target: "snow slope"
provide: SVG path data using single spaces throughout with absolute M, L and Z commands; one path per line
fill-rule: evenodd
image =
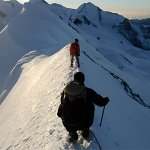
M 61 124 L 60 120 L 56 116 L 56 112 L 59 102 L 58 100 L 63 87 L 64 82 L 68 80 L 69 76 L 67 75 L 69 71 L 69 57 L 66 56 L 66 49 L 63 50 L 51 56 L 46 56 L 40 55 L 38 56 L 30 62 L 19 67 L 16 72 L 19 72 L 19 69 L 23 69 L 21 75 L 12 90 L 13 92 L 10 93 L 5 100 L 1 108 L 1 116 L 0 120 L 1 124 L 1 129 L 4 129 L 0 136 L 1 142 L 1 149 L 8 149 L 6 148 L 13 149 L 39 149 L 50 148 L 49 142 L 51 143 L 56 138 L 57 140 L 56 134 L 58 134 L 58 130 L 54 130 Z M 19 62 L 25 62 L 27 58 L 22 58 Z M 57 118 L 56 122 L 53 121 Z M 5 110 L 8 110 L 6 114 Z M 31 53 L 30 56 L 34 54 Z M 7 140 L 5 139 L 7 136 Z M 53 135 L 48 134 L 50 133 Z
M 57 110 L 60 103 L 60 95 L 66 83 L 72 79 L 74 73 L 80 69 L 76 69 L 73 73 L 70 69 L 70 64 L 69 47 L 74 38 L 78 38 L 81 49 L 81 54 L 80 58 L 81 66 L 80 71 L 84 72 L 86 78 L 85 85 L 93 89 L 102 95 L 110 97 L 110 101 L 105 110 L 104 119 L 101 127 L 99 126 L 102 110 L 102 108 L 96 107 L 94 123 L 92 129 L 101 145 L 104 150 L 116 150 L 133 149 L 146 150 L 150 149 L 150 132 L 149 128 L 150 124 L 150 117 L 149 113 L 150 105 L 150 92 L 149 94 L 150 84 L 149 67 L 150 63 L 149 59 L 150 53 L 134 47 L 124 39 L 122 39 L 123 44 L 120 43 L 120 36 L 107 26 L 107 27 L 100 25 L 101 31 L 101 41 L 94 40 L 96 33 L 90 36 L 90 31 L 83 27 L 74 26 L 78 32 L 74 30 L 53 13 L 48 5 L 37 0 L 25 4 L 20 14 L 12 20 L 12 21 L 0 34 L 0 82 L 3 83 L 5 78 L 7 79 L 3 88 L 0 101 L 3 103 L 0 106 L 0 150 L 37 150 L 68 149 L 66 142 L 67 131 L 64 128 L 60 120 L 57 116 Z M 22 25 L 22 30 L 18 28 Z M 71 9 L 69 13 L 73 11 Z
M 75 36 L 76 38 L 76 33 L 72 33 L 72 29 L 66 25 L 63 21 L 52 12 L 50 10 L 48 6 L 48 4 L 40 2 L 34 3 L 28 2 L 30 3 L 25 3 L 21 13 L 11 20 L 10 24 L 7 25 L 0 33 L 0 70 L 2 70 L 0 76 L 0 92 L 6 78 L 9 74 L 9 73 L 19 59 L 28 52 L 34 50 L 46 49 L 50 47 L 51 47 L 51 52 L 58 44 L 58 48 L 59 48 L 69 43 L 71 37 L 73 40 Z M 5 60 L 7 56 L 8 60 Z
M 61 120 L 56 115 L 60 100 L 60 95 L 66 83 L 72 79 L 72 73 L 69 68 L 70 64 L 69 49 L 69 45 L 68 45 L 53 55 L 48 51 L 43 52 L 27 63 L 26 62 L 35 52 L 31 53 L 21 59 L 18 63 L 22 63 L 21 67 L 16 67 L 15 72 L 15 77 L 19 72 L 21 68 L 22 72 L 17 81 L 1 106 L 0 115 L 0 123 L 1 121 L 0 130 L 2 131 L 0 137 L 1 140 L 0 145 L 1 149 L 14 149 L 18 150 L 23 149 L 50 149 L 66 149 L 65 140 L 67 133 L 62 125 Z M 149 142 L 150 135 L 149 130 L 149 122 L 150 118 L 148 109 L 140 105 L 135 101 L 129 97 L 119 83 L 105 70 L 91 61 L 86 56 L 82 54 L 81 59 L 81 71 L 85 72 L 86 80 L 86 85 L 93 88 L 104 96 L 110 96 L 111 101 L 106 108 L 102 127 L 99 127 L 99 123 L 102 109 L 97 108 L 96 111 L 95 121 L 92 128 L 98 138 L 101 142 L 103 149 L 147 149 L 150 147 Z M 102 64 L 107 62 L 102 56 L 101 60 Z M 44 53 L 48 54 L 50 55 L 44 55 Z

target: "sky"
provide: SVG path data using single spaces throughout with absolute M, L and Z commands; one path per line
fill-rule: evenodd
M 128 18 L 149 18 L 150 16 L 150 0 L 91 0 L 93 1 L 87 0 L 60 0 L 45 0 L 49 3 L 56 3 L 61 4 L 69 8 L 76 8 L 82 4 L 87 2 L 91 2 L 93 3 L 105 11 L 109 11 L 112 12 L 117 13 L 124 16 Z M 21 3 L 23 3 L 28 1 L 30 0 L 17 0 Z

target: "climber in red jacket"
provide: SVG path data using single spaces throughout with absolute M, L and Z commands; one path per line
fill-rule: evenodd
M 80 47 L 78 43 L 79 40 L 77 39 L 75 39 L 75 42 L 71 44 L 70 50 L 71 60 L 71 67 L 73 67 L 73 62 L 75 57 L 78 67 L 80 67 L 79 61 L 80 51 Z

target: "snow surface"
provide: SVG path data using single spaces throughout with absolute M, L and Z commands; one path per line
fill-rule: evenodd
M 107 26 L 99 25 L 99 31 L 85 25 L 81 27 L 74 26 L 80 32 L 77 32 L 70 27 L 50 9 L 49 5 L 38 0 L 27 3 L 25 3 L 22 10 L 0 33 L 0 89 L 2 89 L 0 103 L 0 150 L 48 150 L 67 149 L 66 142 L 67 132 L 61 123 L 61 119 L 57 117 L 57 110 L 60 103 L 60 95 L 66 83 L 72 80 L 74 72 L 81 70 L 86 76 L 85 86 L 92 88 L 103 96 L 108 96 L 111 102 L 106 106 L 102 126 L 99 126 L 102 110 L 102 108 L 96 106 L 95 117 L 92 129 L 101 145 L 103 150 L 146 150 L 150 149 L 150 129 L 150 95 L 149 91 L 150 87 L 150 72 L 149 68 L 150 64 L 150 53 L 146 51 L 136 48 L 131 45 L 111 28 Z M 73 71 L 70 70 L 70 64 L 69 47 L 74 38 L 78 38 L 81 49 L 81 54 L 80 58 L 81 68 Z M 96 40 L 97 32 L 101 35 L 100 41 Z M 96 31 L 92 35 L 90 29 Z M 123 44 L 119 43 L 121 39 Z M 73 10 L 68 11 L 70 14 Z M 103 19 L 107 22 L 107 18 Z M 90 2 L 87 7 L 90 7 Z M 91 9 L 94 9 L 93 4 Z

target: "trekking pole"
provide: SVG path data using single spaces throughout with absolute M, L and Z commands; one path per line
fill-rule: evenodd
M 103 110 L 101 120 L 99 125 L 101 126 L 104 114 L 105 107 L 104 105 Z

